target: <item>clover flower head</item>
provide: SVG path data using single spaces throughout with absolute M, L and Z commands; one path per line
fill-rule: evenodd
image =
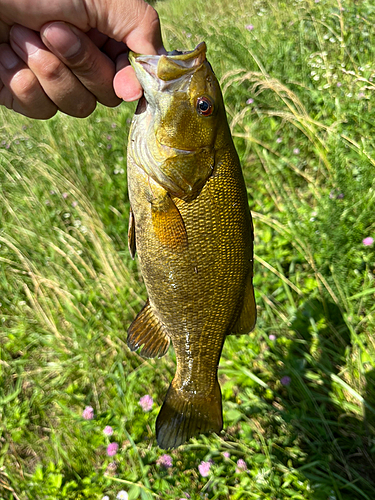
M 94 409 L 90 406 L 86 406 L 82 414 L 82 417 L 86 420 L 92 420 L 94 417 Z
M 202 461 L 200 465 L 198 467 L 199 473 L 200 473 L 202 477 L 207 477 L 209 474 L 210 469 L 212 464 L 213 463 L 209 462 Z
M 113 433 L 113 428 L 111 426 L 107 426 L 103 429 L 103 433 L 107 436 L 111 436 Z
M 283 377 L 282 377 L 280 381 L 282 385 L 286 386 L 290 385 L 291 381 L 291 378 L 289 376 L 285 376 Z
M 113 456 L 117 453 L 119 446 L 117 442 L 111 442 L 107 447 L 107 455 L 109 456 Z
M 367 237 L 362 240 L 363 245 L 367 246 L 371 246 L 374 242 L 374 239 L 371 237 Z
M 140 398 L 139 403 L 142 408 L 144 412 L 148 412 L 152 409 L 153 403 L 153 398 L 149 395 L 148 394 Z
M 165 454 L 164 454 L 157 459 L 156 463 L 160 466 L 166 468 L 172 467 L 173 464 L 171 455 Z
M 236 469 L 236 473 L 245 472 L 243 471 L 247 472 L 248 471 L 246 462 L 242 459 L 239 459 L 236 464 L 237 465 Z

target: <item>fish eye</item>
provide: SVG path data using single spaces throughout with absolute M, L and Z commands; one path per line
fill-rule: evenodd
M 210 99 L 204 96 L 203 97 L 199 97 L 197 100 L 197 105 L 196 105 L 198 113 L 203 116 L 208 116 L 212 114 L 213 110 L 213 105 Z

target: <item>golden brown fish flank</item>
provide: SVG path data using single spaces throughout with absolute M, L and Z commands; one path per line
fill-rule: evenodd
M 217 378 L 218 363 L 226 334 L 248 332 L 255 326 L 256 314 L 252 283 L 253 233 L 245 186 L 237 154 L 230 135 L 219 85 L 205 56 L 206 44 L 200 44 L 194 51 L 166 56 L 132 56 L 131 62 L 144 89 L 145 97 L 134 118 L 130 134 L 128 153 L 128 183 L 132 212 L 129 229 L 129 245 L 132 256 L 137 251 L 149 298 L 146 304 L 129 329 L 128 344 L 132 351 L 142 346 L 141 355 L 152 357 L 165 355 L 171 340 L 177 357 L 177 369 L 156 423 L 158 445 L 163 448 L 177 447 L 196 434 L 212 431 L 219 432 L 222 427 L 221 393 Z

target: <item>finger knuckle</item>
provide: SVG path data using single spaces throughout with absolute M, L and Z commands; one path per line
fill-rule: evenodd
M 21 70 L 15 74 L 10 82 L 10 88 L 13 94 L 19 101 L 23 102 L 28 101 L 34 99 L 36 93 L 40 88 L 39 84 L 35 76 L 31 71 L 27 70 Z
M 147 19 L 147 23 L 148 22 L 153 25 L 155 24 L 159 24 L 160 22 L 159 16 L 157 11 L 150 5 L 149 4 L 146 13 Z
M 46 57 L 38 69 L 38 75 L 41 80 L 54 81 L 59 80 L 63 77 L 65 67 L 63 63 L 57 58 L 53 56 L 54 57 Z
M 84 101 L 78 102 L 78 103 L 73 114 L 72 115 L 78 118 L 84 118 L 88 117 L 95 109 L 96 107 L 96 100 L 93 95 L 92 98 L 86 99 Z
M 93 57 L 90 53 L 86 53 L 84 57 L 71 68 L 81 77 L 94 77 L 92 76 L 100 74 L 101 69 L 97 58 Z

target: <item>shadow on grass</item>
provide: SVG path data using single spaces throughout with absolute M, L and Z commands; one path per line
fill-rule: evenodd
M 306 453 L 306 462 L 302 468 L 305 475 L 316 482 L 329 477 L 336 491 L 332 491 L 332 498 L 350 500 L 364 499 L 373 500 L 375 496 L 375 470 L 374 457 L 375 445 L 374 424 L 375 417 L 370 408 L 375 406 L 375 374 L 373 370 L 366 375 L 367 391 L 364 405 L 366 409 L 365 418 L 362 418 L 359 401 L 363 402 L 362 395 L 356 393 L 345 380 L 346 373 L 340 370 L 349 356 L 351 345 L 350 333 L 339 309 L 333 302 L 310 299 L 300 308 L 291 326 L 297 337 L 292 343 L 285 361 L 285 367 L 290 375 L 291 381 L 282 398 L 283 416 L 294 428 Z

